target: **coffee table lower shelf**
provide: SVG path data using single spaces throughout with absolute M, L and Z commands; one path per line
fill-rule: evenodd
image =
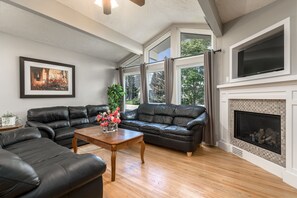
M 130 145 L 136 144 L 139 143 L 141 144 L 140 154 L 142 163 L 144 163 L 144 158 L 145 144 L 143 140 L 143 135 L 142 133 L 130 130 L 122 129 L 119 128 L 117 132 L 108 133 L 104 133 L 100 131 L 100 127 L 91 127 L 89 128 L 79 129 L 75 131 L 73 140 L 72 141 L 72 146 L 75 154 L 76 152 L 77 154 L 77 141 L 78 139 L 95 145 L 111 151 L 111 181 L 115 181 L 116 167 L 116 155 L 117 151 L 121 149 L 126 148 Z

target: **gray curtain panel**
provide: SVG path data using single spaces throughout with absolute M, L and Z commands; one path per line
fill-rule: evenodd
M 205 52 L 204 55 L 204 66 L 205 86 L 205 105 L 207 112 L 209 116 L 209 120 L 207 125 L 205 128 L 203 136 L 203 140 L 206 144 L 214 146 L 215 144 L 215 133 L 214 129 L 215 129 L 213 121 L 214 115 L 214 108 L 213 103 L 214 105 L 213 92 L 213 75 L 212 52 Z
M 166 104 L 171 104 L 172 102 L 173 93 L 174 77 L 174 59 L 170 58 L 165 58 L 164 63 L 164 67 L 165 85 L 165 100 Z
M 145 104 L 149 103 L 148 102 L 147 89 L 147 81 L 146 68 L 146 64 L 144 63 L 140 65 L 140 69 L 141 81 L 142 99 L 144 101 L 141 101 Z
M 123 77 L 124 68 L 120 67 L 118 68 L 119 74 L 119 83 L 123 88 L 124 84 Z M 124 95 L 123 100 L 120 105 L 120 109 L 123 110 L 124 110 L 124 101 L 125 97 Z
M 123 77 L 123 68 L 121 67 L 119 67 L 119 84 L 122 86 L 124 86 Z

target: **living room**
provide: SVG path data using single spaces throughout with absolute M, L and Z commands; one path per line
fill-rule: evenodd
M 296 84 L 297 16 L 297 0 L 248 0 L 244 1 L 230 0 L 161 0 L 134 1 L 113 0 L 109 1 L 81 0 L 32 0 L 0 0 L 0 82 L 3 88 L 1 96 L 0 115 L 11 114 L 16 115 L 21 137 L 9 136 L 10 131 L 0 132 L 0 149 L 12 152 L 29 164 L 28 152 L 35 160 L 37 151 L 54 158 L 46 149 L 54 148 L 68 171 L 81 173 L 74 176 L 65 174 L 65 182 L 52 180 L 51 188 L 44 190 L 42 181 L 54 177 L 57 173 L 41 175 L 48 167 L 38 170 L 39 165 L 32 165 L 37 172 L 27 167 L 34 177 L 33 188 L 11 185 L 0 176 L 0 195 L 6 197 L 96 197 L 297 197 L 297 150 L 296 121 L 297 88 Z M 117 112 L 112 115 L 120 118 L 119 131 L 105 134 L 117 134 L 121 130 L 142 131 L 131 136 L 124 149 L 99 145 L 82 135 L 89 126 L 98 129 L 98 114 L 105 112 L 109 108 Z M 108 88 L 121 83 L 124 93 L 120 111 L 109 107 Z M 251 54 L 252 64 L 256 65 L 257 57 L 263 58 L 271 65 L 251 67 L 245 70 L 244 53 Z M 48 92 L 39 90 L 51 76 L 59 76 L 59 83 L 53 82 Z M 77 155 L 82 160 L 80 168 L 63 161 L 67 158 L 75 161 Z M 55 126 L 71 126 L 59 136 Z M 238 132 L 241 127 L 250 129 L 249 134 Z M 246 127 L 249 123 L 259 125 L 258 129 Z M 30 74 L 27 68 L 28 64 L 35 65 Z M 27 137 L 32 141 L 32 145 L 25 145 Z M 51 160 L 48 166 L 60 166 Z M 251 53 L 255 46 L 260 46 L 256 53 Z M 77 122 L 87 128 L 75 127 Z M 48 124 L 54 116 L 56 123 Z M 30 126 L 39 128 L 27 131 Z M 270 126 L 263 130 L 263 123 Z M 60 67 L 66 69 L 59 74 Z M 82 140 L 91 144 L 83 145 Z M 85 170 L 90 170 L 93 165 L 94 172 Z M 22 194 L 16 194 L 21 188 Z M 69 84 L 64 85 L 65 78 Z M 74 182 L 66 181 L 68 177 Z M 159 127 L 165 127 L 164 132 Z M 144 125 L 151 122 L 151 126 Z M 34 140 L 37 145 L 33 147 Z

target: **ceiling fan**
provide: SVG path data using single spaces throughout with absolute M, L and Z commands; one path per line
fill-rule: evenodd
M 111 2 L 115 0 L 102 0 L 102 5 L 104 14 L 108 15 L 111 14 L 112 3 L 114 2 Z M 145 4 L 145 0 L 129 0 L 132 2 L 140 6 L 143 6 Z M 118 4 L 115 1 L 116 5 Z

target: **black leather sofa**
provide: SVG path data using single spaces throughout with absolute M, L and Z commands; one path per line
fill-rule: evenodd
M 28 110 L 27 115 L 27 121 L 26 125 L 32 127 L 36 127 L 40 130 L 42 137 L 46 137 L 50 139 L 63 146 L 70 148 L 72 147 L 72 137 L 73 139 L 75 129 L 90 127 L 97 125 L 96 116 L 100 113 L 105 112 L 109 109 L 107 105 L 88 105 L 86 106 L 72 106 L 68 107 L 62 106 L 41 108 L 37 108 Z M 86 143 L 80 140 L 78 142 L 78 146 L 85 144 Z
M 7 132 L 0 133 L 0 197 L 10 198 L 14 197 L 31 198 L 35 197 L 44 198 L 63 197 L 71 198 L 86 197 L 90 198 L 94 197 L 99 198 L 103 197 L 103 190 L 102 175 L 106 169 L 106 164 L 99 158 L 91 154 L 83 154 L 79 155 L 72 152 L 68 149 L 55 143 L 47 138 L 41 138 L 41 134 L 37 128 L 28 127 Z
M 168 105 L 160 104 L 162 105 L 150 104 L 142 104 L 135 110 L 121 113 L 122 122 L 120 123 L 119 127 L 143 132 L 145 142 L 181 151 L 187 152 L 188 156 L 192 156 L 192 152 L 196 150 L 197 146 L 201 143 L 203 131 L 208 120 L 208 115 L 205 108 L 201 106 Z

